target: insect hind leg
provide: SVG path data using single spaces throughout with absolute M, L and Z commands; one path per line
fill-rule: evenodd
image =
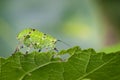
M 21 46 L 17 46 L 14 52 L 15 53 L 19 51 L 21 49 L 25 47 L 22 45 Z
M 18 46 L 17 46 L 14 52 L 15 53 L 19 51 L 19 50 Z

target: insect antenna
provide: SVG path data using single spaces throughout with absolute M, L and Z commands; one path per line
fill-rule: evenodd
M 70 45 L 63 41 L 59 40 L 57 40 L 57 41 L 61 42 L 70 47 Z

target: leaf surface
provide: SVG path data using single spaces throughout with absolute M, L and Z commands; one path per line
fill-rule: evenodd
M 0 59 L 0 80 L 119 80 L 120 76 L 120 52 L 106 54 L 104 53 L 97 53 L 92 49 L 82 50 L 78 47 L 74 47 L 67 50 L 64 50 L 56 54 L 55 52 L 44 52 L 38 53 L 40 52 L 34 52 L 27 54 L 23 54 L 19 52 L 14 54 L 8 58 L 7 59 L 1 58 Z M 67 57 L 62 58 L 62 56 L 68 54 L 70 55 Z M 59 55 L 59 58 L 52 57 L 55 55 Z

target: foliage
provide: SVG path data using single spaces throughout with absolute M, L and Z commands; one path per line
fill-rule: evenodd
M 120 63 L 119 65 L 120 59 L 120 52 L 112 53 L 108 54 L 102 53 L 97 53 L 92 49 L 82 50 L 77 46 L 67 50 L 63 50 L 58 53 L 49 51 L 50 52 L 33 52 L 28 54 L 24 54 L 20 52 L 18 52 L 14 54 L 6 59 L 1 57 L 0 60 L 0 80 L 119 80 L 120 78 Z
M 111 46 L 105 47 L 100 50 L 102 52 L 108 53 L 108 54 L 112 52 L 116 52 L 120 50 L 120 43 L 116 44 Z

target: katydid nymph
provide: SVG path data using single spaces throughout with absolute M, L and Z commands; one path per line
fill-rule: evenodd
M 20 44 L 24 44 L 25 47 L 31 48 L 31 47 L 35 49 L 39 49 L 40 52 L 42 50 L 40 49 L 47 48 L 45 49 L 49 48 L 50 50 L 54 50 L 58 51 L 56 47 L 56 42 L 58 41 L 63 42 L 60 40 L 58 40 L 52 36 L 48 34 L 46 34 L 42 32 L 39 31 L 39 30 L 31 28 L 26 28 L 28 29 L 25 29 L 18 34 L 17 37 L 18 40 Z M 23 48 L 23 46 L 19 47 L 21 46 L 18 46 L 15 51 L 15 52 L 19 51 L 20 48 Z M 30 50 L 26 51 L 26 54 L 28 51 Z

